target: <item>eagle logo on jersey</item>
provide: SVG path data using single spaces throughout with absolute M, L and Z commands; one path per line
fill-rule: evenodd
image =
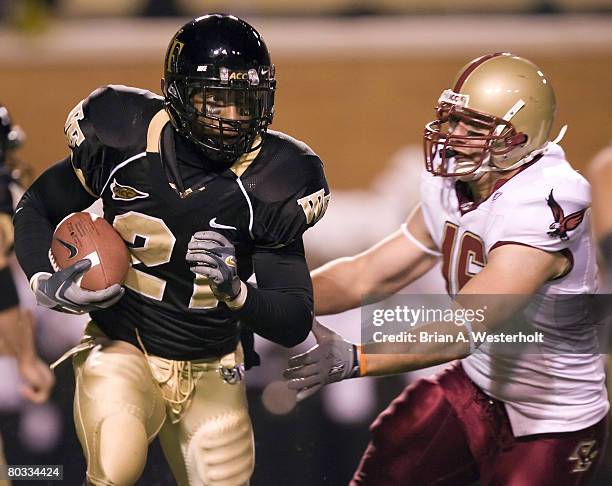
M 547 234 L 552 238 L 558 237 L 562 240 L 568 240 L 569 238 L 566 232 L 576 229 L 583 220 L 586 210 L 586 208 L 566 216 L 562 208 L 553 197 L 553 191 L 552 189 L 546 201 L 552 212 L 555 221 L 550 224 Z
M 145 198 L 149 197 L 149 194 L 145 192 L 142 192 L 130 186 L 125 186 L 121 185 L 114 179 L 110 187 L 112 194 L 112 198 L 116 200 L 123 200 L 128 201 L 136 199 Z

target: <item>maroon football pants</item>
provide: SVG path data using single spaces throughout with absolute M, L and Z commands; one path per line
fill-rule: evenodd
M 541 434 L 514 438 L 503 404 L 484 394 L 467 376 L 458 362 L 433 378 L 420 380 L 406 388 L 374 422 L 371 427 L 371 440 L 350 485 L 357 486 L 447 485 L 452 486 L 468 485 L 478 480 L 482 486 L 574 486 L 587 484 L 605 454 L 607 435 L 607 417 L 591 427 L 575 432 Z

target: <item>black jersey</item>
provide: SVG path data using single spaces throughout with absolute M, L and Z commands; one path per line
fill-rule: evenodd
M 13 201 L 10 189 L 10 185 L 12 181 L 11 175 L 6 167 L 0 165 L 0 234 L 1 250 L 6 254 L 10 253 L 13 243 L 13 228 L 12 224 L 13 206 Z
M 17 291 L 10 267 L 8 258 L 13 248 L 13 226 L 12 222 L 13 208 L 13 201 L 10 186 L 13 180 L 8 169 L 4 166 L 0 166 L 0 312 L 18 305 L 19 301 Z
M 259 248 L 274 249 L 290 245 L 301 238 L 302 233 L 323 215 L 329 199 L 329 192 L 321 160 L 307 145 L 279 132 L 268 132 L 258 150 L 244 155 L 229 167 L 206 170 L 210 162 L 202 159 L 203 175 L 194 187 L 180 188 L 172 177 L 172 157 L 182 158 L 182 154 L 174 149 L 173 137 L 179 137 L 171 126 L 161 98 L 151 92 L 122 86 L 107 86 L 94 92 L 70 111 L 65 130 L 72 152 L 72 165 L 81 183 L 92 196 L 103 198 L 104 218 L 112 224 L 128 245 L 133 263 L 125 282 L 126 294 L 116 305 L 107 310 L 93 312 L 92 317 L 111 338 L 134 342 L 136 328 L 148 352 L 172 359 L 195 359 L 223 354 L 233 349 L 238 341 L 238 325 L 236 315 L 215 299 L 209 287 L 194 277 L 185 260 L 188 242 L 196 231 L 213 230 L 223 234 L 235 245 L 240 279 L 247 280 L 252 272 L 251 255 Z

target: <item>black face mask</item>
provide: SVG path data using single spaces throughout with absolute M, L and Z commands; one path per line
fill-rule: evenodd
M 232 87 L 211 87 L 199 82 L 192 82 L 179 93 L 179 98 L 186 101 L 178 107 L 176 102 L 169 105 L 169 112 L 174 125 L 180 133 L 202 149 L 210 159 L 223 162 L 236 159 L 245 153 L 257 148 L 253 144 L 258 135 L 263 135 L 271 119 L 273 97 L 268 88 Z

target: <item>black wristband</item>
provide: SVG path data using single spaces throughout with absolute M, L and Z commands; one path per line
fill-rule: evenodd
M 10 267 L 6 267 L 0 270 L 0 312 L 19 305 L 19 299 L 13 276 Z

